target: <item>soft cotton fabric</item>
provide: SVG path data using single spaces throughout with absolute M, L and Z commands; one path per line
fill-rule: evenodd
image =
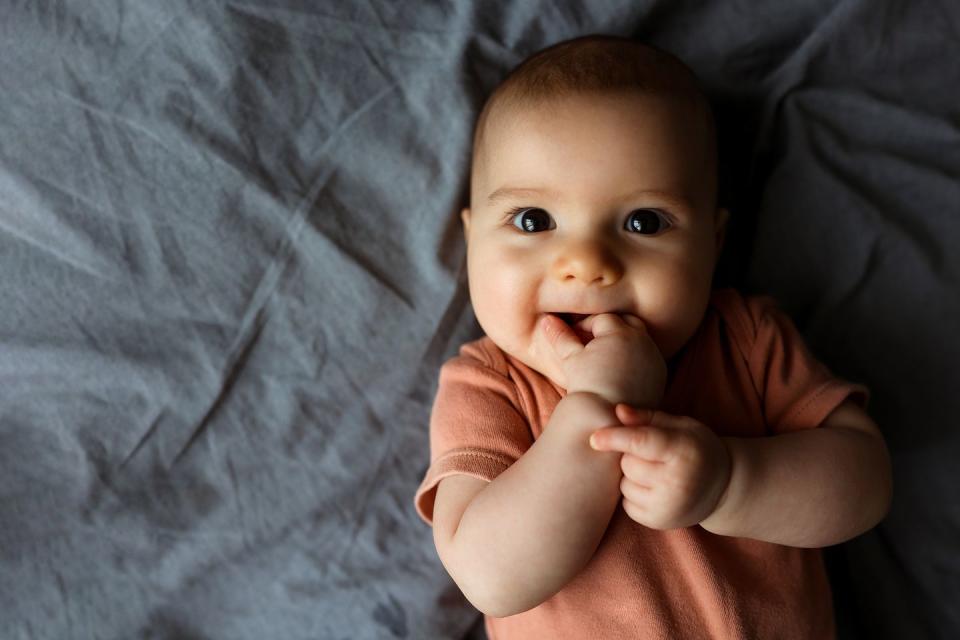
M 544 638 L 833 638 L 835 633 L 831 593 L 820 550 L 795 548 L 749 539 L 715 535 L 698 526 L 665 531 L 653 530 L 632 521 L 619 504 L 598 549 L 586 567 L 558 593 L 534 609 L 504 618 L 486 617 L 486 632 L 492 640 Z M 770 296 L 745 296 L 730 288 L 714 290 L 699 330 L 668 363 L 668 384 L 660 410 L 698 419 L 722 436 L 762 437 L 815 428 L 848 397 L 865 409 L 870 393 L 866 386 L 839 379 L 810 353 L 792 321 Z M 491 481 L 518 459 L 542 433 L 565 390 L 501 350 L 487 336 L 461 346 L 460 353 L 442 366 L 430 424 L 431 464 L 414 498 L 418 514 L 431 526 L 436 485 L 444 477 L 461 473 Z

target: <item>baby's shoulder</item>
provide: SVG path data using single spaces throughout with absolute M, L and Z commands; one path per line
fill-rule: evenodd
M 523 405 L 519 389 L 505 353 L 487 336 L 461 345 L 458 354 L 445 361 L 440 370 L 437 391 L 437 402 L 467 403 L 477 407 L 491 403 L 501 407 L 504 400 L 520 410 Z
M 487 335 L 478 339 L 465 343 L 459 348 L 458 354 L 446 362 L 443 367 L 462 366 L 487 369 L 502 375 L 507 376 L 509 368 L 506 357 L 502 350 Z

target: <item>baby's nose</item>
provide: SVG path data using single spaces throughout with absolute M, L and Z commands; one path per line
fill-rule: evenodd
M 598 242 L 582 242 L 565 247 L 554 265 L 554 276 L 565 282 L 578 281 L 588 285 L 608 286 L 618 281 L 623 276 L 623 266 L 616 256 L 606 246 Z

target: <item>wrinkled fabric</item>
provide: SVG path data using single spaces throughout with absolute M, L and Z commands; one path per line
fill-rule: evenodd
M 466 290 L 458 209 L 466 198 L 471 127 L 486 95 L 520 59 L 559 40 L 597 32 L 637 37 L 677 54 L 695 70 L 717 112 L 723 193 L 733 217 L 718 278 L 745 291 L 773 295 L 796 322 L 814 353 L 842 377 L 863 381 L 873 392 L 870 411 L 892 447 L 895 493 L 891 515 L 877 529 L 835 550 L 831 568 L 841 633 L 874 638 L 951 637 L 960 634 L 957 480 L 957 338 L 960 222 L 957 4 L 933 1 L 760 3 L 590 2 L 398 2 L 5 0 L 0 11 L 0 603 L 4 638 L 459 638 L 477 631 L 478 615 L 448 578 L 409 499 L 427 468 L 428 416 L 440 366 L 466 340 L 480 336 Z

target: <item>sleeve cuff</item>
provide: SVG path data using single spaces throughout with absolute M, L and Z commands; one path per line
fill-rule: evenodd
M 415 495 L 414 503 L 418 514 L 425 523 L 432 526 L 433 522 L 433 511 L 437 484 L 445 477 L 457 474 L 470 475 L 489 482 L 503 472 L 515 461 L 507 459 L 503 456 L 487 451 L 476 449 L 456 449 L 446 453 L 432 463 Z
M 848 398 L 865 410 L 869 402 L 870 392 L 866 386 L 834 379 L 824 383 L 790 410 L 773 431 L 777 433 L 784 433 L 819 427 L 829 414 Z

